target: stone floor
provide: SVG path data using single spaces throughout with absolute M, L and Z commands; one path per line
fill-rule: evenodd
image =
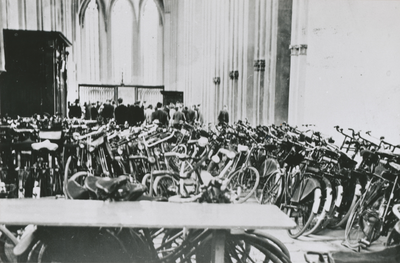
M 344 238 L 344 230 L 325 230 L 317 235 L 311 235 L 307 237 L 302 236 L 297 239 L 293 239 L 288 236 L 286 230 L 268 230 L 267 232 L 273 235 L 281 240 L 285 244 L 288 249 L 290 253 L 291 257 L 293 263 L 302 263 L 306 262 L 304 255 L 305 252 L 310 251 L 326 252 L 333 251 L 348 251 L 351 253 L 357 253 L 345 247 L 341 244 Z M 374 242 L 367 250 L 363 250 L 359 253 L 364 253 L 368 251 L 375 251 L 380 250 L 384 248 L 385 237 L 384 237 Z

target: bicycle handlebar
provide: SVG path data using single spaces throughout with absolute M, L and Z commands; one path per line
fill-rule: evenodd
M 75 140 L 82 140 L 95 135 L 98 135 L 104 132 L 104 130 L 105 126 L 102 126 L 97 130 L 83 135 L 79 135 L 78 133 L 75 133 L 75 136 L 73 136 Z

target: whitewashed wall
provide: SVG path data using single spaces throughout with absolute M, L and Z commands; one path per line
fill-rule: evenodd
M 183 91 L 185 104 L 201 104 L 206 121 L 215 122 L 218 113 L 223 105 L 227 105 L 231 120 L 236 121 L 240 119 L 248 118 L 253 125 L 277 123 L 287 119 L 287 105 L 288 97 L 290 24 L 291 16 L 291 0 L 273 0 L 269 1 L 259 0 L 199 0 L 166 0 L 165 5 L 165 45 L 165 70 L 164 77 L 166 90 Z M 265 60 L 265 67 L 264 71 L 257 71 L 254 66 L 255 60 Z M 229 71 L 239 71 L 239 77 L 236 81 L 229 78 Z M 220 77 L 220 84 L 216 85 L 212 82 L 214 77 Z
M 400 1 L 362 0 L 295 0 L 294 9 L 302 11 L 297 19 L 299 27 L 292 32 L 292 41 L 297 41 L 297 44 L 307 44 L 307 53 L 304 57 L 297 56 L 292 62 L 300 63 L 291 73 L 291 79 L 300 79 L 300 81 L 291 83 L 291 95 L 296 93 L 296 97 L 291 97 L 289 122 L 296 124 L 310 123 L 316 124 L 328 133 L 335 135 L 333 125 L 339 125 L 345 128 L 351 127 L 357 130 L 370 131 L 377 137 L 384 135 L 389 141 L 400 144 L 400 20 Z

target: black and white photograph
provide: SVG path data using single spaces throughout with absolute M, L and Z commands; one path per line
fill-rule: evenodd
M 400 0 L 0 0 L 0 263 L 98 263 L 243 263 L 400 263 Z

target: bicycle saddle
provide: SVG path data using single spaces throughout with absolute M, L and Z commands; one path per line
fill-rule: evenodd
M 377 162 L 379 159 L 379 157 L 377 153 L 369 150 L 362 150 L 361 153 L 363 159 L 366 160 L 370 160 L 372 162 Z
M 342 167 L 344 168 L 348 168 L 350 169 L 354 168 L 357 164 L 357 162 L 349 157 L 346 153 L 340 152 L 339 162 L 340 162 Z
M 74 180 L 69 180 L 67 184 L 67 190 L 70 198 L 73 199 L 85 199 L 83 200 L 89 199 L 89 191 L 84 187 L 80 185 Z
M 400 245 L 390 247 L 386 248 L 380 251 L 372 252 L 359 253 L 351 251 L 339 251 L 327 253 L 316 252 L 310 251 L 306 252 L 304 256 L 307 262 L 324 263 L 379 263 L 387 263 L 400 262 Z M 308 256 L 310 255 L 318 255 L 318 261 L 311 261 Z
M 118 188 L 120 186 L 128 182 L 128 176 L 120 175 L 122 176 L 120 176 L 116 178 L 102 177 L 95 182 L 98 192 L 99 190 L 107 194 L 111 194 L 115 192 Z
M 141 197 L 143 193 L 147 190 L 146 186 L 140 183 L 135 183 L 127 182 L 127 183 L 119 187 L 115 197 L 113 197 L 119 201 L 137 201 L 139 197 Z
M 33 150 L 37 150 L 37 151 L 42 149 L 46 149 L 50 151 L 54 151 L 58 149 L 58 145 L 55 143 L 50 142 L 49 140 L 45 140 L 45 141 L 37 143 L 32 143 L 31 147 L 32 147 Z
M 396 154 L 391 152 L 383 151 L 377 151 L 377 154 L 383 158 L 394 159 L 398 159 L 400 158 L 400 154 Z
M 94 193 L 96 193 L 97 189 L 96 182 L 102 177 L 94 176 L 87 176 L 85 179 L 84 186 L 85 184 L 85 188 Z

